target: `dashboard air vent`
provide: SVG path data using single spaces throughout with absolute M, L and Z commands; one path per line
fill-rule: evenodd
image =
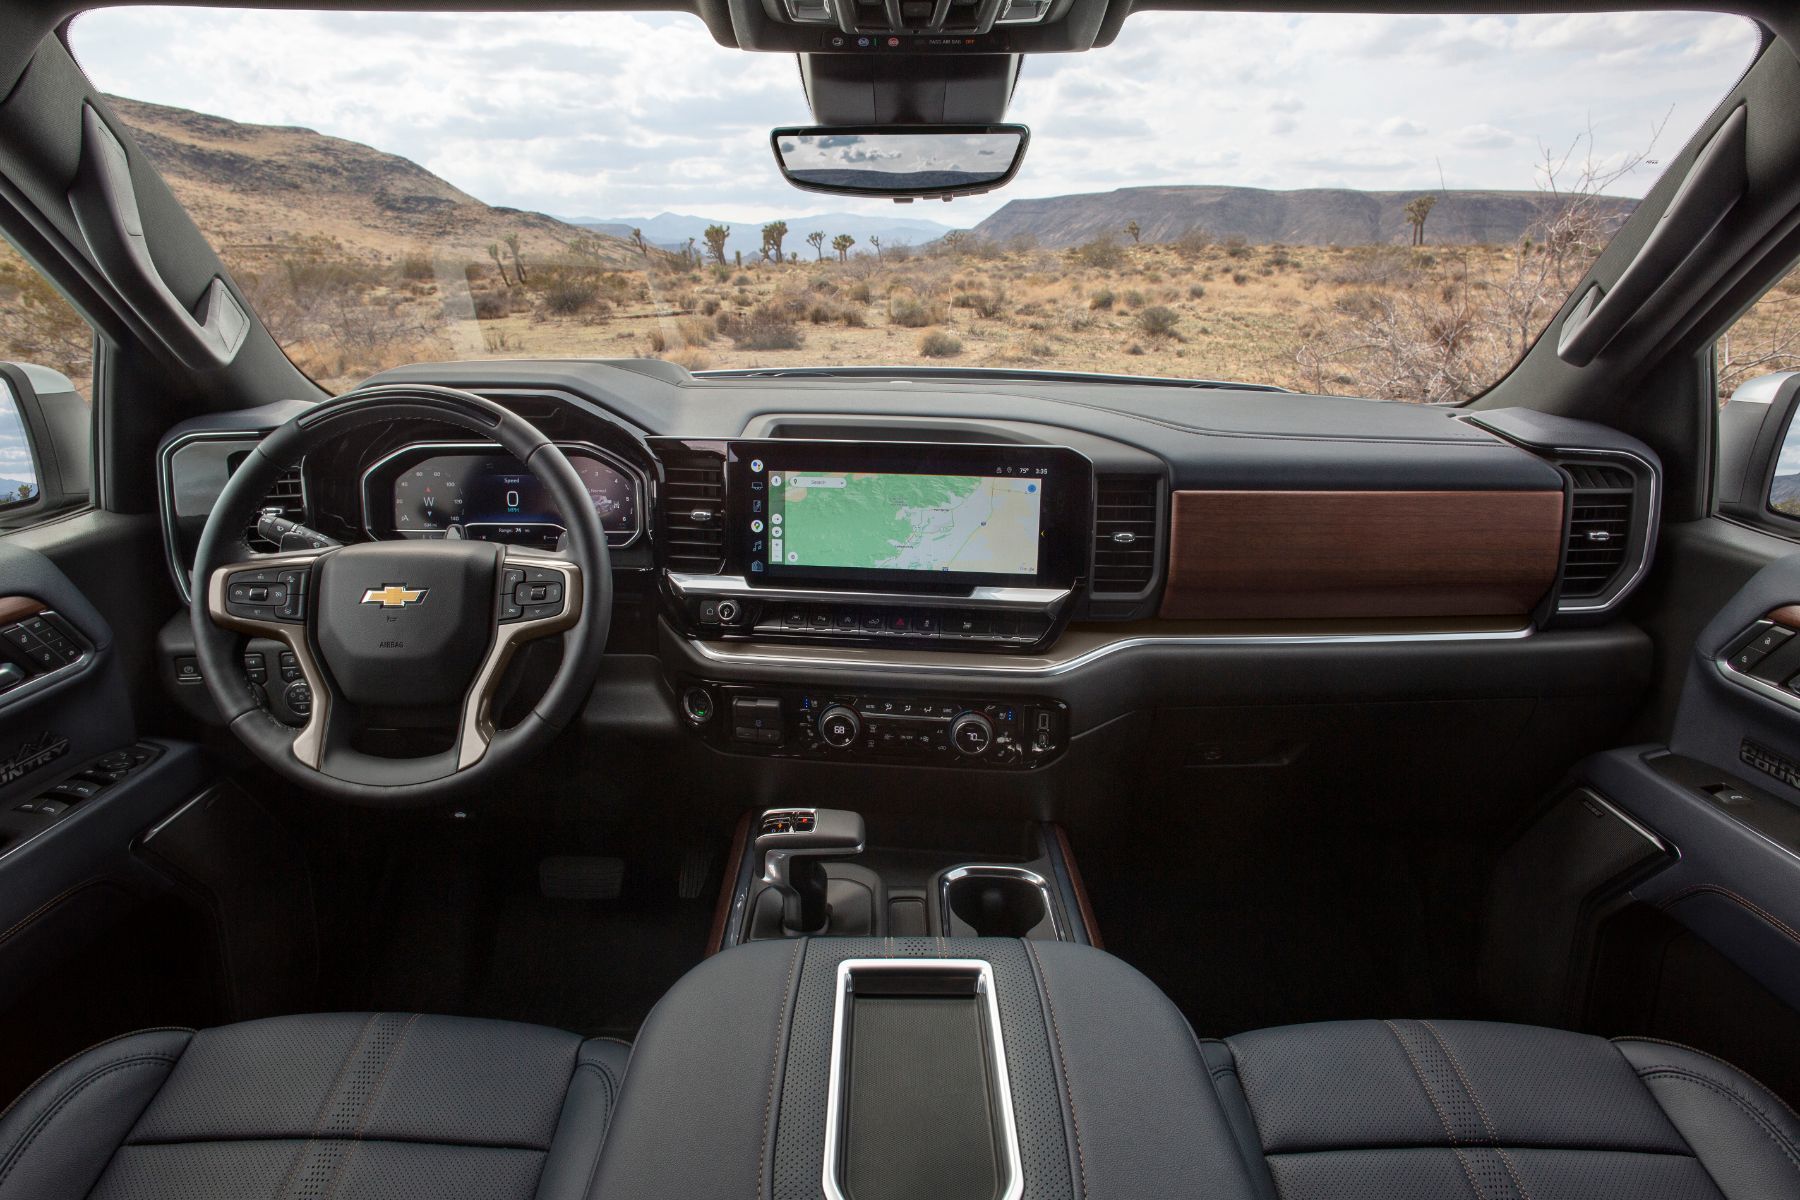
M 286 469 L 271 487 L 259 509 L 279 507 L 287 519 L 304 524 L 307 519 L 304 502 L 304 492 L 300 468 L 296 466 Z M 254 522 L 246 528 L 245 541 L 255 553 L 272 553 L 279 550 L 278 546 L 259 535 Z
M 1613 465 L 1565 461 L 1562 465 L 1573 481 L 1572 508 L 1561 594 L 1566 599 L 1592 598 L 1606 594 L 1625 564 L 1631 537 L 1636 482 L 1629 471 Z
M 1159 480 L 1152 476 L 1101 476 L 1096 479 L 1095 538 L 1092 592 L 1097 595 L 1139 595 L 1154 583 L 1159 537 L 1160 493 Z
M 723 565 L 725 553 L 724 497 L 724 459 L 711 453 L 688 453 L 664 455 L 663 523 L 666 568 L 677 573 L 716 574 Z

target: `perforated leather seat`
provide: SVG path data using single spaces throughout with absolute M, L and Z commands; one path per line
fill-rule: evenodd
M 276 1018 L 203 1031 L 160 1029 L 131 1034 L 97 1046 L 53 1069 L 0 1117 L 0 1200 L 325 1200 L 574 1200 L 586 1194 L 624 1072 L 628 1046 L 539 1027 L 493 1021 L 400 1014 L 343 1014 Z
M 1276 1028 L 1201 1045 L 1214 1085 L 1260 1196 L 1287 1200 L 1773 1200 L 1800 1197 L 1800 1120 L 1774 1095 L 1729 1064 L 1685 1047 L 1644 1039 L 1604 1039 L 1542 1028 L 1461 1021 L 1358 1021 Z

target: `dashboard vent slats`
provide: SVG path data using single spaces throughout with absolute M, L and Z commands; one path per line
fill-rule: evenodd
M 1561 592 L 1564 599 L 1588 599 L 1607 593 L 1625 565 L 1632 534 L 1636 493 L 1634 476 L 1625 469 L 1611 465 L 1579 462 L 1561 463 L 1573 481 L 1572 509 Z
M 258 510 L 279 507 L 285 518 L 303 524 L 307 521 L 301 472 L 297 465 L 284 471 L 270 488 Z M 245 541 L 255 553 L 272 553 L 280 548 L 257 533 L 254 522 L 246 528 Z
M 1158 479 L 1147 476 L 1102 476 L 1096 479 L 1092 593 L 1105 596 L 1140 595 L 1155 582 L 1161 505 Z
M 671 571 L 694 574 L 717 574 L 725 560 L 725 490 L 723 458 L 698 451 L 664 457 L 663 526 L 666 566 Z

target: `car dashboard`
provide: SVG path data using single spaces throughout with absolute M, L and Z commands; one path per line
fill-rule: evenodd
M 659 699 L 686 735 L 725 755 L 1033 773 L 1061 762 L 1072 743 L 1142 704 L 1197 698 L 1193 655 L 1246 654 L 1283 669 L 1376 648 L 1430 649 L 1450 671 L 1471 655 L 1603 626 L 1647 571 L 1662 487 L 1654 453 L 1610 429 L 1518 410 L 1478 412 L 1219 387 L 974 375 L 699 375 L 646 359 L 622 363 L 508 362 L 404 367 L 373 380 L 461 386 L 513 408 L 558 443 L 586 482 L 606 534 L 616 592 L 609 654 L 653 658 Z M 534 478 L 504 452 L 449 429 L 411 421 L 361 430 L 296 464 L 271 493 L 268 506 L 340 542 L 457 536 L 553 550 L 562 528 Z M 211 500 L 236 462 L 295 405 L 180 425 L 159 453 L 168 559 L 180 584 Z M 282 667 L 252 647 L 245 664 L 284 720 Z M 176 643 L 165 657 L 176 695 L 202 701 Z

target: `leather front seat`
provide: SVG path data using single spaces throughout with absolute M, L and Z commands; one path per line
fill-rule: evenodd
M 0 1116 L 0 1200 L 482 1200 L 576 1200 L 586 1194 L 630 1053 L 627 1045 L 534 1026 L 484 1020 L 401 1014 L 339 1014 L 274 1018 L 203 1031 L 160 1029 L 129 1034 L 88 1050 L 53 1069 Z
M 1654 1040 L 1601 1038 L 1543 1028 L 1461 1021 L 1356 1021 L 1276 1028 L 1202 1044 L 1202 1054 L 1256 1188 L 1266 1198 L 1285 1200 L 1463 1200 L 1791 1200 L 1800 1194 L 1800 1120 L 1781 1100 L 1734 1067 L 1698 1051 Z

